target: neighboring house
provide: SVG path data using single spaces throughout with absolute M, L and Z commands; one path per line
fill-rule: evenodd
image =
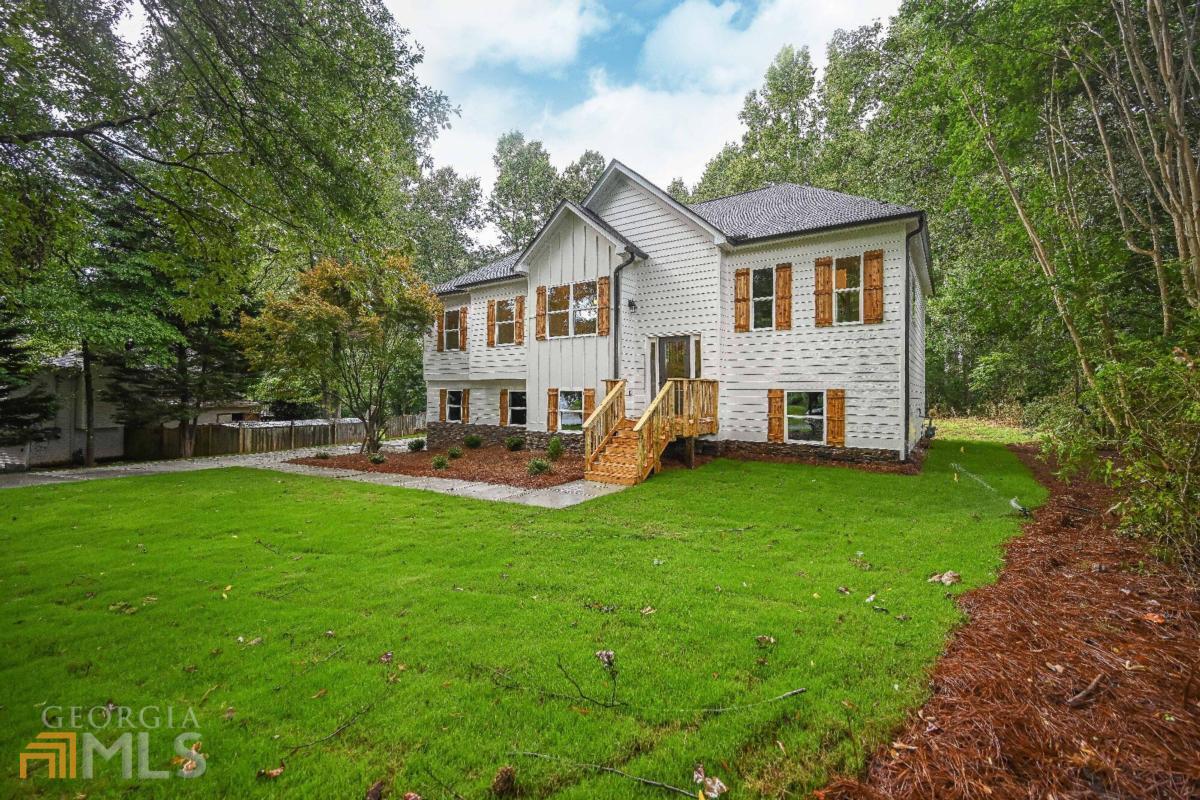
M 589 478 L 635 484 L 653 471 L 666 444 L 680 436 L 720 453 L 787 454 L 805 452 L 845 459 L 906 460 L 920 439 L 924 414 L 924 307 L 930 292 L 928 238 L 923 211 L 795 184 L 783 184 L 687 206 L 621 163 L 613 160 L 582 203 L 562 202 L 526 248 L 435 288 L 445 308 L 426 342 L 425 366 L 432 447 L 475 431 L 494 441 L 521 429 L 534 447 L 557 433 L 570 448 L 586 453 Z

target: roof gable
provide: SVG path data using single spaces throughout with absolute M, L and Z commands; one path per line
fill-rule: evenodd
M 726 241 L 725 234 L 711 223 L 647 179 L 614 158 L 609 164 L 582 203 L 583 207 L 589 210 L 594 209 L 604 189 L 611 185 L 613 181 L 623 178 L 653 197 L 678 216 L 707 235 L 712 237 L 714 244 L 721 245 Z
M 562 200 L 530 243 L 518 256 L 515 267 L 518 271 L 524 268 L 528 259 L 542 242 L 556 226 L 560 220 L 572 214 L 591 227 L 613 243 L 635 257 L 646 259 L 646 254 L 628 239 L 617 231 L 596 213 L 569 200 Z

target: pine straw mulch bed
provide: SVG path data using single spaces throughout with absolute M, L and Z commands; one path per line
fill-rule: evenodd
M 1058 482 L 1030 445 L 1011 447 L 1051 491 L 1050 499 L 1007 547 L 1006 564 L 996 583 L 964 594 L 959 601 L 971 620 L 957 632 L 931 676 L 932 696 L 888 746 L 875 753 L 862 780 L 842 779 L 817 794 L 827 800 L 898 798 L 1200 798 L 1200 598 L 1178 571 L 1149 557 L 1143 543 L 1119 537 L 1108 509 L 1114 500 L 1112 493 L 1097 484 Z
M 411 452 L 385 452 L 386 460 L 383 464 L 371 464 L 367 455 L 355 453 L 322 459 L 309 457 L 291 460 L 287 463 L 327 468 L 348 469 L 365 472 L 400 474 L 412 476 L 448 478 L 514 486 L 524 488 L 546 488 L 582 479 L 584 471 L 584 460 L 582 456 L 565 453 L 556 461 L 551 462 L 551 472 L 531 476 L 528 472 L 528 462 L 534 458 L 548 458 L 544 452 L 524 450 L 512 452 L 498 444 L 477 449 L 463 448 L 463 457 L 450 460 L 448 468 L 440 470 L 432 468 L 432 460 L 435 455 L 446 455 L 446 450 Z

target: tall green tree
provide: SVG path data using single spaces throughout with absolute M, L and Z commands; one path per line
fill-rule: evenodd
M 513 131 L 500 136 L 492 160 L 499 172 L 488 202 L 488 218 L 500 230 L 502 246 L 507 250 L 521 249 L 529 242 L 560 200 L 560 185 L 558 172 L 551 162 L 549 154 L 540 140 L 526 140 L 524 133 Z
M 18 311 L 4 302 L 0 307 L 0 446 L 18 445 L 33 441 L 42 441 L 55 435 L 55 431 L 44 423 L 53 418 L 56 411 L 56 400 L 34 382 L 39 367 L 36 358 L 29 348 L 27 335 L 23 331 L 24 323 Z
M 408 198 L 398 224 L 412 239 L 415 268 L 430 283 L 440 283 L 464 272 L 486 257 L 472 235 L 480 230 L 485 223 L 479 178 L 460 176 L 452 167 L 442 167 L 423 173 L 406 188 Z
M 572 162 L 562 171 L 559 182 L 559 189 L 560 199 L 566 199 L 579 203 L 585 198 L 606 167 L 607 161 L 600 152 L 588 149 L 578 159 Z

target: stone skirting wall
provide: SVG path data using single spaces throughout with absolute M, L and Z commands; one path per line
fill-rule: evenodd
M 899 453 L 895 450 L 884 449 L 831 447 L 770 442 L 757 442 L 733 440 L 701 441 L 701 453 L 736 458 L 758 458 L 832 461 L 854 463 L 899 463 Z
M 509 436 L 522 436 L 525 440 L 525 448 L 529 450 L 545 450 L 551 437 L 557 434 L 529 431 L 520 426 L 508 426 L 430 422 L 427 426 L 426 436 L 428 449 L 432 451 L 442 450 L 454 445 L 462 446 L 464 437 L 474 433 L 482 438 L 485 445 L 502 445 Z M 559 435 L 566 452 L 583 454 L 583 438 L 581 434 L 568 433 Z

